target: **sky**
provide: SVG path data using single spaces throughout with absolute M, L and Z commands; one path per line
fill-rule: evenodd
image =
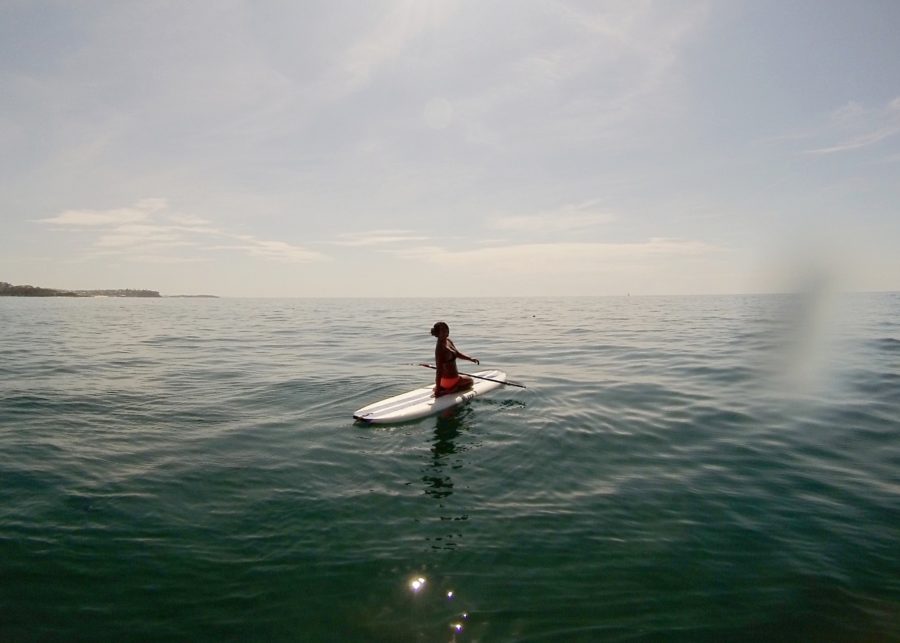
M 900 291 L 900 4 L 894 0 L 717 0 L 713 1 L 477 0 L 292 1 L 238 0 L 67 2 L 0 0 L 0 281 L 68 289 L 141 288 L 176 294 L 282 297 L 402 297 L 667 295 L 784 292 L 821 282 L 845 290 Z

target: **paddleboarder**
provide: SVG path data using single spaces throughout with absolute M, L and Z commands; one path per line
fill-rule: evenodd
M 479 360 L 471 357 L 458 350 L 449 336 L 449 327 L 443 320 L 435 323 L 431 330 L 431 335 L 437 338 L 435 349 L 436 372 L 435 379 L 434 396 L 438 397 L 470 388 L 473 384 L 473 379 L 459 374 L 456 365 L 456 359 L 461 358 L 479 365 Z

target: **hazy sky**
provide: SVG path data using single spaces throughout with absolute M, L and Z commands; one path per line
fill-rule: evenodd
M 895 0 L 536 1 L 157 1 L 59 2 L 0 0 L 0 281 L 64 288 L 150 288 L 169 294 L 297 296 L 575 295 L 761 292 L 796 288 L 813 279 L 861 290 L 900 290 L 900 3 Z

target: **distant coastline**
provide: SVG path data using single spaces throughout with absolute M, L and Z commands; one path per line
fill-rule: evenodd
M 107 289 L 85 290 L 69 290 L 40 287 L 29 285 L 13 285 L 6 282 L 0 282 L 0 296 L 37 297 L 121 297 L 158 298 L 163 297 L 159 291 L 140 289 Z M 171 297 L 184 298 L 218 298 L 214 295 L 177 295 Z

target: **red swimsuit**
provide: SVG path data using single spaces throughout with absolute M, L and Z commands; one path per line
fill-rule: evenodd
M 442 389 L 450 389 L 456 386 L 460 379 L 458 375 L 454 377 L 441 377 L 440 381 L 440 385 Z

